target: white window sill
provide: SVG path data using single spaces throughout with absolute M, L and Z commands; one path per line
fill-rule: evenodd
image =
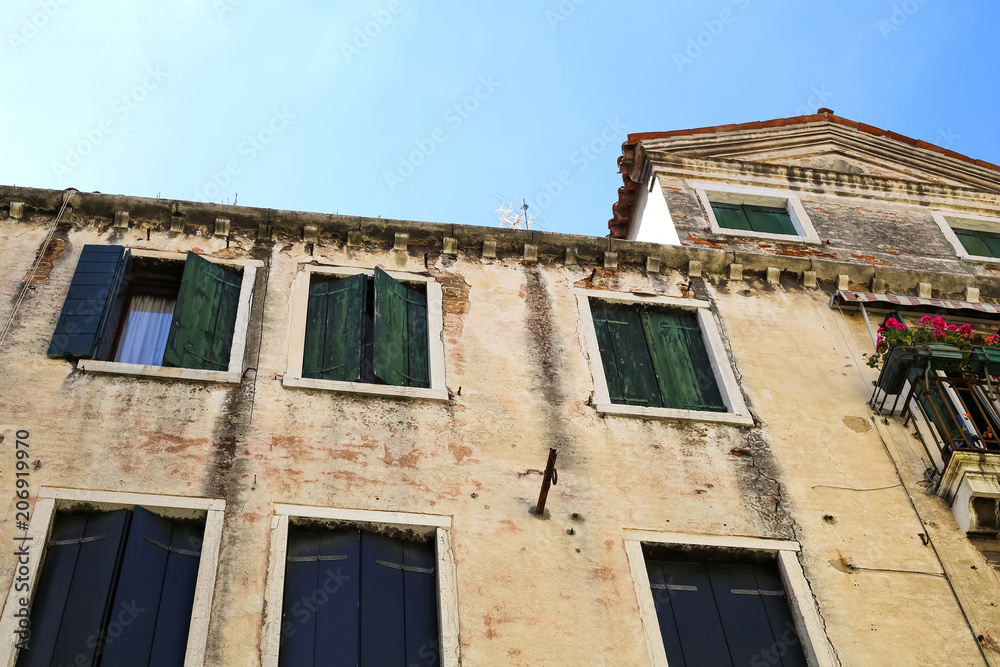
M 810 237 L 793 234 L 783 234 L 758 232 L 747 230 L 739 230 L 720 227 L 711 231 L 717 235 L 740 237 L 798 243 L 813 245 L 821 245 L 822 241 L 817 237 Z
M 283 387 L 310 389 L 372 395 L 444 401 L 450 400 L 447 389 L 396 386 L 305 378 L 298 378 L 286 376 L 282 380 Z
M 186 381 L 239 384 L 242 378 L 242 373 L 230 371 L 219 371 L 157 366 L 90 360 L 81 360 L 78 364 L 78 368 L 86 372 L 170 379 Z
M 650 418 L 655 419 L 685 420 L 728 424 L 746 426 L 754 426 L 753 417 L 748 413 L 715 412 L 666 408 L 655 408 L 609 403 L 596 403 L 597 412 L 607 415 Z
M 960 254 L 960 258 L 968 262 L 992 264 L 1000 264 L 1000 258 L 995 257 L 979 256 L 970 255 L 963 253 Z

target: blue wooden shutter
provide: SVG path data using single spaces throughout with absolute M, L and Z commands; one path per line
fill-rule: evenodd
M 76 515 L 59 515 L 54 523 L 31 612 L 32 625 L 31 651 L 21 651 L 17 663 L 19 667 L 80 664 L 77 657 L 83 655 L 89 665 L 95 658 L 108 622 L 112 592 L 120 561 L 129 510 Z
M 422 543 L 403 541 L 403 580 L 404 586 L 406 665 L 425 665 L 432 667 L 439 664 L 438 636 L 439 632 L 436 573 L 436 550 L 433 542 Z
M 640 314 L 630 309 L 591 300 L 591 311 L 610 397 L 612 403 L 653 407 L 664 407 L 654 370 L 654 365 L 644 336 Z
M 681 666 L 693 667 L 707 665 L 723 667 L 732 664 L 727 646 L 726 638 L 713 591 L 705 565 L 701 563 L 693 563 L 662 561 L 663 580 L 668 586 L 669 601 L 680 645 L 668 648 L 668 655 L 681 653 L 685 658 Z M 674 635 L 664 635 L 665 647 Z
M 405 665 L 405 634 L 402 557 L 402 542 L 387 536 L 363 532 L 361 536 L 361 560 L 360 659 L 362 665 Z
M 355 382 L 360 379 L 362 363 L 364 338 L 364 311 L 368 286 L 366 275 L 360 274 L 334 281 L 313 281 L 310 285 L 303 359 L 302 377 Z
M 429 387 L 428 355 L 427 310 L 426 294 L 424 290 L 407 288 L 376 266 L 374 279 L 375 297 L 374 342 L 374 372 L 378 378 L 391 385 Z
M 359 530 L 311 531 L 292 529 L 289 534 L 282 613 L 282 639 L 278 662 L 281 667 L 305 667 L 324 665 L 359 665 L 360 540 Z
M 687 667 L 677 627 L 677 621 L 671 601 L 674 594 L 673 586 L 677 586 L 672 579 L 668 581 L 663 572 L 663 565 L 661 561 L 646 559 L 646 565 L 659 628 L 665 649 L 668 663 L 671 667 Z
M 750 223 L 742 206 L 735 204 L 731 204 L 712 202 L 711 205 L 717 221 L 720 227 L 728 229 L 744 230 L 748 231 L 752 230 Z
M 133 516 L 125 549 L 112 612 L 112 620 L 124 619 L 122 634 L 108 641 L 101 667 L 130 667 L 136 665 L 163 666 L 183 664 L 195 591 L 203 526 L 173 521 L 136 506 Z
M 788 603 L 782 580 L 775 565 L 758 563 L 752 566 L 753 572 L 774 638 L 783 644 L 785 650 L 772 653 L 772 657 L 781 657 L 783 667 L 806 667 L 807 663 Z
M 130 253 L 121 246 L 84 245 L 47 353 L 53 357 L 108 359 L 111 345 L 116 332 L 120 309 L 119 298 L 124 287 Z
M 188 252 L 164 356 L 163 366 L 210 370 L 228 370 L 242 283 L 241 276 L 230 272 L 192 252 Z

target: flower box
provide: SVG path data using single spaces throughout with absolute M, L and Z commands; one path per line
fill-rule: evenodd
M 876 385 L 887 394 L 898 394 L 902 389 L 913 366 L 927 356 L 926 351 L 912 346 L 902 346 L 892 348 L 887 355 Z

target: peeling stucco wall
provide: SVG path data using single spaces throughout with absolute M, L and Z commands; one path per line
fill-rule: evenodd
M 168 231 L 173 205 L 90 194 L 76 202 L 60 228 L 60 253 L 46 253 L 51 267 L 25 296 L 0 354 L 0 436 L 28 428 L 41 467 L 31 474 L 32 489 L 48 486 L 223 498 L 227 507 L 209 636 L 208 665 L 258 665 L 274 503 L 439 514 L 453 517 L 462 655 L 468 665 L 645 664 L 646 652 L 636 597 L 623 545 L 623 529 L 797 540 L 802 546 L 800 559 L 841 664 L 982 664 L 981 655 L 947 579 L 938 575 L 944 566 L 974 624 L 995 642 L 1000 621 L 1000 582 L 960 535 L 944 502 L 932 495 L 909 500 L 924 472 L 919 443 L 900 425 L 875 423 L 866 406 L 876 372 L 863 364 L 872 347 L 862 320 L 829 308 L 830 288 L 804 289 L 791 270 L 779 285 L 766 284 L 750 267 L 746 281 L 729 281 L 719 272 L 687 276 L 689 251 L 579 237 L 185 204 L 185 231 Z M 229 386 L 86 373 L 45 353 L 81 249 L 90 242 L 260 260 L 241 384 Z M 449 400 L 439 402 L 283 387 L 289 345 L 292 281 L 306 263 L 398 270 L 432 276 L 444 289 L 444 343 Z M 748 427 L 599 415 L 592 406 L 593 380 L 573 287 L 700 298 L 710 301 L 740 385 L 757 425 Z M 0 315 L 5 320 L 53 219 L 61 193 L 0 190 L 0 203 L 15 197 L 36 201 L 30 220 L 0 219 Z M 545 517 L 533 517 L 543 468 L 550 446 L 558 449 L 559 482 L 550 490 Z M 7 593 L 15 563 L 0 557 L 0 592 Z M 13 499 L 0 525 L 0 540 L 12 538 Z M 541 249 L 539 262 L 523 261 L 523 244 L 533 242 Z M 130 209 L 131 227 L 115 229 L 113 211 Z M 232 219 L 230 234 L 214 237 L 214 219 Z M 0 465 L 0 488 L 15 488 L 10 467 Z M 483 240 L 497 240 L 497 259 L 482 257 Z M 396 232 L 410 233 L 408 250 L 393 250 Z M 301 227 L 317 225 L 319 240 L 305 242 Z M 644 260 L 656 251 L 662 270 L 649 272 Z M 443 237 L 459 239 L 456 254 L 443 252 Z M 605 267 L 604 251 L 618 251 L 618 267 Z M 922 543 L 919 533 L 930 533 L 938 552 Z

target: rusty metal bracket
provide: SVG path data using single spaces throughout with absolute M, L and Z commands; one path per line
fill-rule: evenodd
M 557 454 L 556 448 L 550 448 L 549 454 L 544 474 L 538 502 L 534 513 L 538 516 L 543 516 L 548 493 L 551 485 L 557 484 L 558 480 L 558 474 L 555 465 Z

